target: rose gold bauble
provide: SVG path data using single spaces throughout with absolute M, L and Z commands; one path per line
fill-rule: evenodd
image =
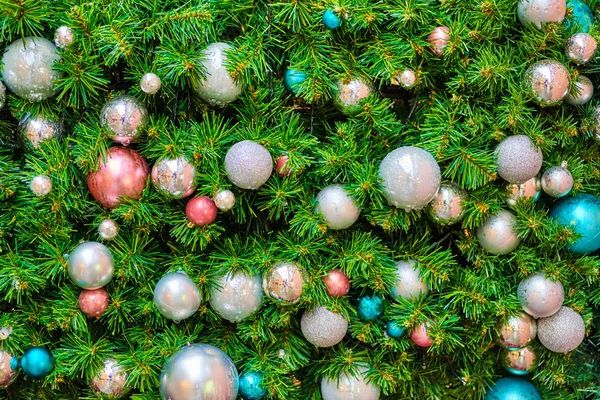
M 323 281 L 326 287 L 327 294 L 332 297 L 342 297 L 347 295 L 351 287 L 350 281 L 347 275 L 339 269 L 334 269 L 329 271 L 327 275 L 323 277 Z
M 88 187 L 93 197 L 106 208 L 116 208 L 120 203 L 119 198 L 140 199 L 145 186 L 149 173 L 149 169 L 145 160 L 135 151 L 131 149 L 122 147 L 112 147 L 107 150 L 105 163 L 100 155 L 99 161 L 100 165 L 97 172 L 93 172 L 88 175 Z
M 109 304 L 109 295 L 104 287 L 98 289 L 90 290 L 85 289 L 81 291 L 78 301 L 79 302 L 79 306 L 82 311 L 86 316 L 100 318 L 107 309 Z
M 427 39 L 433 53 L 439 57 L 442 56 L 450 38 L 450 29 L 445 26 L 436 27 L 428 36 Z
M 433 339 L 429 336 L 428 327 L 431 325 L 427 324 L 421 324 L 415 328 L 411 334 L 410 338 L 417 346 L 422 347 L 430 347 L 433 343 Z
M 205 196 L 197 197 L 190 199 L 186 206 L 186 215 L 189 221 L 198 226 L 202 226 L 210 224 L 216 219 L 217 213 L 217 208 L 213 200 Z
M 280 177 L 287 177 L 291 176 L 292 172 L 292 170 L 288 167 L 286 167 L 287 161 L 288 163 L 289 158 L 287 155 L 283 155 L 277 158 L 275 168 L 277 172 Z

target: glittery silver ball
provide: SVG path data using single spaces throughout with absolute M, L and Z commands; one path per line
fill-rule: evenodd
M 391 294 L 392 298 L 397 299 L 401 297 L 408 300 L 412 300 L 418 297 L 427 295 L 429 290 L 427 282 L 422 278 L 420 268 L 416 265 L 416 261 L 411 259 L 407 261 L 397 261 L 395 265 L 396 269 L 396 280 L 391 289 Z
M 147 121 L 148 117 L 148 112 L 145 106 L 138 100 L 134 97 L 126 95 L 114 97 L 105 104 L 101 111 L 101 122 L 104 127 L 108 129 L 108 133 L 112 140 L 123 145 L 128 145 L 134 142 L 140 137 Z
M 406 69 L 397 75 L 392 79 L 392 84 L 401 86 L 406 89 L 410 89 L 414 87 L 417 81 L 417 77 L 416 72 L 411 69 Z
M 542 107 L 558 105 L 568 95 L 570 84 L 570 74 L 566 67 L 559 62 L 554 60 L 542 60 L 530 66 L 525 73 L 525 84 L 527 89 L 533 96 L 533 100 Z
M 513 214 L 505 210 L 500 210 L 496 215 L 492 215 L 487 218 L 480 227 L 477 228 L 476 235 L 480 245 L 487 251 L 492 254 L 501 255 L 507 254 L 516 249 L 520 242 L 516 228 L 517 220 Z
M 226 52 L 232 50 L 232 46 L 228 44 L 220 42 L 210 44 L 202 53 L 204 59 L 201 61 L 206 73 L 206 78 L 198 81 L 195 86 L 195 90 L 202 99 L 212 105 L 218 105 L 222 107 L 228 103 L 236 100 L 242 92 L 242 84 L 234 80 L 227 70 L 225 65 L 227 61 Z
M 48 40 L 43 38 L 26 37 L 15 41 L 7 47 L 2 60 L 4 66 L 3 75 L 4 82 L 9 89 L 18 96 L 33 102 L 40 101 L 55 95 L 55 81 L 62 77 L 62 73 L 53 70 L 54 63 L 60 58 L 56 46 Z
M 576 33 L 568 39 L 565 45 L 565 53 L 571 61 L 579 65 L 587 63 L 594 55 L 596 51 L 598 43 L 594 37 L 586 33 Z
M 355 223 L 360 214 L 360 210 L 352 199 L 340 184 L 330 185 L 321 190 L 317 196 L 316 212 L 322 215 L 326 224 L 330 229 L 337 230 L 346 229 Z
M 0 389 L 5 389 L 16 380 L 18 373 L 18 363 L 17 359 L 7 352 L 0 350 Z
M 162 194 L 169 198 L 178 199 L 186 197 L 193 193 L 195 186 L 196 168 L 183 155 L 173 159 L 163 159 L 154 164 L 151 174 L 153 183 L 156 189 Z
M 40 117 L 33 117 L 28 115 L 19 122 L 19 133 L 27 149 L 28 148 L 38 149 L 42 143 L 52 139 L 61 139 L 62 127 L 60 122 L 54 121 Z
M 321 393 L 323 400 L 378 400 L 380 396 L 381 388 L 374 383 L 369 383 L 366 377 L 369 368 L 361 365 L 357 369 L 357 373 L 343 373 L 338 377 L 333 379 L 329 378 L 323 378 L 321 382 Z
M 301 299 L 305 282 L 306 271 L 293 262 L 282 262 L 277 264 L 263 276 L 263 288 L 266 295 L 274 300 L 283 304 L 293 304 L 297 302 Z
M 76 247 L 69 257 L 67 270 L 71 279 L 75 284 L 84 289 L 97 289 L 104 286 L 109 283 L 113 276 L 114 272 L 114 265 L 113 258 L 109 249 L 103 244 L 96 242 L 84 242 Z
M 566 102 L 571 105 L 581 105 L 585 104 L 592 98 L 594 91 L 593 85 L 590 79 L 583 75 L 579 75 L 575 82 L 575 86 L 569 93 L 565 99 Z
M 104 219 L 100 224 L 98 228 L 98 232 L 101 238 L 105 240 L 111 240 L 117 236 L 118 232 L 118 227 L 115 221 L 111 219 Z
M 541 193 L 541 178 L 538 175 L 521 184 L 511 183 L 506 184 L 506 201 L 509 206 L 514 207 L 517 203 L 519 199 L 533 199 L 533 201 L 537 201 Z
M 464 216 L 464 209 L 462 203 L 469 198 L 468 193 L 461 187 L 453 182 L 441 184 L 437 193 L 427 207 L 427 211 L 431 218 L 437 223 L 441 225 L 452 225 L 462 220 Z
M 55 45 L 60 48 L 65 48 L 72 44 L 75 38 L 73 30 L 67 26 L 62 26 L 57 28 L 55 32 L 54 39 Z
M 555 197 L 562 197 L 568 194 L 571 190 L 574 184 L 573 177 L 569 170 L 562 166 L 556 166 L 550 168 L 544 172 L 541 182 L 544 192 L 550 196 Z
M 335 345 L 342 341 L 347 332 L 348 326 L 348 320 L 341 315 L 330 311 L 326 307 L 318 306 L 313 309 L 307 310 L 303 313 L 301 320 L 301 329 L 304 336 L 309 342 L 317 347 L 330 347 Z
M 201 301 L 200 293 L 196 285 L 185 273 L 179 272 L 169 273 L 163 276 L 156 285 L 154 292 L 154 302 L 159 312 L 168 319 L 178 322 L 191 316 L 197 311 L 200 305 Z
M 225 212 L 230 210 L 235 204 L 235 196 L 233 192 L 229 190 L 220 190 L 216 195 L 214 199 L 215 204 L 220 210 Z
M 495 151 L 497 166 L 497 172 L 499 176 L 510 183 L 522 184 L 526 182 L 537 175 L 541 168 L 543 160 L 543 156 L 541 150 L 536 148 L 530 138 L 524 135 L 515 135 L 507 138 L 498 145 Z
M 431 154 L 421 148 L 406 146 L 390 151 L 382 161 L 379 168 L 379 175 L 382 180 L 382 189 L 390 205 L 409 211 L 423 208 L 433 199 L 439 190 L 441 179 L 441 172 L 438 164 Z
M 537 325 L 535 320 L 529 315 L 525 313 L 521 313 L 521 314 L 509 317 L 505 324 L 500 328 L 500 343 L 509 350 L 514 350 L 522 348 L 528 345 L 531 341 L 535 339 L 537 332 Z
M 221 317 L 231 322 L 240 322 L 251 315 L 260 308 L 263 300 L 263 293 L 260 274 L 252 276 L 240 271 L 233 274 L 229 273 L 217 280 L 216 285 L 210 288 L 210 305 Z
M 92 378 L 91 385 L 92 390 L 103 399 L 112 400 L 121 399 L 130 390 L 126 386 L 128 375 L 118 363 L 115 359 L 109 358 L 105 360 L 103 368 Z
M 0 82 L 0 109 L 2 109 L 5 103 L 6 97 L 6 88 L 2 82 Z
M 547 317 L 552 315 L 560 309 L 564 300 L 564 289 L 561 281 L 553 281 L 542 274 L 544 273 L 537 273 L 522 281 L 519 285 L 517 293 L 523 310 L 534 318 Z M 538 322 L 538 335 L 539 337 L 540 327 Z
M 30 189 L 35 196 L 39 197 L 43 197 L 49 194 L 52 188 L 52 184 L 50 178 L 44 175 L 38 175 L 33 178 L 30 184 Z
M 539 359 L 530 345 L 521 349 L 509 350 L 504 350 L 504 366 L 509 372 L 515 375 L 527 375 L 537 367 Z
M 559 353 L 566 353 L 576 349 L 582 342 L 585 336 L 585 325 L 582 317 L 576 312 L 569 307 L 563 306 L 554 314 L 546 318 L 541 318 L 538 322 L 538 339 L 548 350 Z
M 369 81 L 359 78 L 354 78 L 348 81 L 342 80 L 338 81 L 334 90 L 333 97 L 334 103 L 341 112 L 347 115 L 354 115 L 359 113 L 362 109 L 361 100 L 374 93 L 375 89 Z
M 161 81 L 157 74 L 151 73 L 147 73 L 142 76 L 140 83 L 140 87 L 143 92 L 147 94 L 152 95 L 156 94 L 159 90 L 161 86 Z
M 566 0 L 519 0 L 517 8 L 517 15 L 521 23 L 526 26 L 531 25 L 535 26 L 537 29 L 541 29 L 543 24 L 550 23 L 559 23 L 564 20 L 566 13 Z
M 260 144 L 249 140 L 245 140 L 237 143 L 232 146 L 227 153 L 225 159 L 225 168 L 228 178 L 237 186 L 243 189 L 250 189 L 255 190 L 268 181 L 273 169 L 273 161 L 269 152 Z

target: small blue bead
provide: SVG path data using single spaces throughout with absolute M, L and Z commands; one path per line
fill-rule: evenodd
M 485 400 L 541 400 L 541 397 L 535 386 L 525 379 L 512 377 L 506 377 L 500 379 L 490 388 L 486 394 Z
M 20 363 L 23 370 L 29 377 L 36 379 L 41 379 L 50 373 L 54 367 L 54 360 L 51 353 L 46 348 L 40 347 L 34 347 L 27 350 L 23 356 Z
M 596 251 L 600 248 L 600 200 L 594 196 L 587 194 L 579 194 L 575 196 L 564 198 L 554 205 L 549 215 L 557 220 L 560 224 L 571 228 L 582 236 L 582 237 L 570 246 L 570 250 L 575 253 L 586 254 Z
M 362 320 L 369 321 L 373 320 L 377 318 L 382 314 L 383 310 L 383 300 L 379 297 L 375 295 L 370 296 L 365 296 L 360 299 L 358 305 L 358 315 Z
M 298 85 L 305 81 L 307 79 L 307 75 L 303 72 L 291 69 L 287 69 L 284 76 L 284 84 L 288 91 L 292 92 L 294 95 L 297 94 L 298 89 Z
M 589 7 L 581 0 L 569 0 L 567 3 L 567 7 L 573 8 L 573 16 L 569 19 L 565 19 L 564 25 L 568 29 L 572 23 L 577 24 L 580 28 L 578 31 L 587 33 L 591 28 L 594 23 L 594 19 L 593 14 Z
M 389 337 L 396 338 L 396 339 L 402 337 L 404 333 L 404 329 L 401 325 L 396 322 L 392 321 L 391 321 L 389 322 L 388 322 L 386 327 L 386 331 Z
M 13 370 L 15 370 L 19 368 L 19 362 L 17 358 L 16 357 L 12 357 L 10 361 L 10 368 Z
M 323 16 L 322 21 L 326 28 L 333 30 L 339 28 L 341 24 L 341 20 L 339 17 L 332 9 L 327 9 L 329 10 L 326 10 Z
M 267 394 L 267 390 L 262 386 L 263 375 L 258 372 L 249 372 L 242 375 L 239 380 L 239 392 L 241 397 L 245 400 L 260 400 Z

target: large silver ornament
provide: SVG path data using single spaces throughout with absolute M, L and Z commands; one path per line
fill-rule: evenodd
M 594 55 L 596 51 L 598 43 L 594 37 L 586 33 L 576 33 L 568 39 L 565 45 L 565 53 L 571 61 L 579 65 L 587 63 Z
M 531 25 L 535 26 L 537 29 L 541 29 L 543 24 L 550 23 L 559 23 L 564 20 L 566 13 L 566 0 L 519 0 L 517 8 L 517 16 L 521 23 L 526 26 Z
M 575 350 L 582 342 L 585 337 L 585 325 L 582 317 L 576 312 L 570 308 L 563 306 L 554 314 L 546 318 L 541 318 L 538 322 L 538 339 L 548 350 L 559 353 L 566 353 Z
M 263 289 L 266 295 L 278 302 L 285 305 L 289 304 L 293 304 L 297 302 L 301 299 L 305 282 L 306 271 L 295 263 L 290 262 L 280 262 L 263 275 Z
M 393 78 L 392 78 L 391 82 L 392 84 L 401 86 L 406 89 L 411 89 L 416 85 L 417 77 L 416 72 L 411 69 L 407 68 Z
M 427 207 L 427 211 L 431 218 L 437 223 L 441 225 L 452 225 L 462 220 L 464 216 L 464 209 L 462 203 L 469 198 L 468 193 L 460 186 L 452 182 L 441 184 L 439 190 Z
M 573 187 L 574 182 L 573 177 L 569 170 L 562 166 L 556 166 L 550 168 L 544 172 L 541 181 L 544 192 L 550 196 L 555 197 L 562 197 L 568 194 Z
M 227 153 L 225 159 L 225 168 L 228 178 L 237 186 L 243 189 L 248 189 L 255 190 L 268 181 L 273 169 L 273 161 L 269 152 L 260 144 L 249 140 L 245 140 L 237 143 L 232 146 Z
M 111 240 L 115 238 L 118 233 L 118 227 L 115 221 L 111 219 L 105 219 L 99 224 L 98 232 L 101 238 L 105 240 Z
M 16 380 L 18 373 L 18 363 L 17 359 L 7 352 L 0 349 L 0 389 L 5 389 L 12 383 Z
M 67 26 L 61 26 L 56 29 L 54 39 L 55 45 L 59 48 L 63 48 L 67 47 L 73 43 L 75 36 L 73 30 Z
M 535 320 L 529 315 L 525 313 L 522 313 L 518 315 L 509 317 L 505 324 L 500 328 L 500 343 L 509 350 L 514 350 L 522 348 L 528 345 L 531 341 L 535 339 L 537 332 L 537 325 Z
M 60 122 L 54 121 L 40 117 L 33 117 L 29 115 L 19 122 L 19 133 L 26 147 L 29 148 L 38 149 L 42 143 L 52 139 L 61 139 L 62 127 Z
M 554 60 L 541 60 L 529 67 L 525 74 L 525 84 L 526 88 L 533 97 L 533 100 L 538 104 L 543 107 L 558 105 L 568 95 L 570 84 L 570 76 L 569 72 L 565 66 L 559 62 Z
M 214 201 L 218 209 L 225 212 L 230 210 L 235 204 L 235 196 L 233 192 L 229 190 L 220 190 L 215 196 Z
M 113 276 L 114 272 L 114 267 L 113 258 L 109 249 L 101 243 L 91 241 L 85 242 L 77 246 L 73 252 L 69 255 L 68 262 L 68 273 L 71 279 L 75 284 L 84 289 L 97 289 L 104 286 L 109 283 Z
M 566 102 L 571 105 L 581 105 L 585 104 L 592 98 L 594 91 L 593 85 L 590 79 L 583 75 L 579 75 L 576 81 L 574 87 L 569 93 L 565 99 Z
M 374 87 L 370 82 L 361 78 L 353 78 L 349 81 L 343 80 L 339 80 L 334 89 L 333 97 L 334 103 L 341 112 L 347 115 L 353 115 L 357 114 L 362 110 L 361 101 L 374 92 Z
M 202 52 L 203 58 L 201 62 L 206 74 L 206 78 L 199 80 L 195 86 L 195 90 L 202 99 L 212 105 L 217 105 L 222 107 L 238 98 L 242 91 L 242 84 L 235 81 L 226 68 L 227 57 L 225 53 L 233 48 L 228 44 L 220 42 L 209 44 Z
M 162 277 L 156 285 L 154 292 L 154 301 L 158 310 L 163 316 L 176 322 L 178 322 L 191 316 L 197 311 L 200 305 L 201 301 L 200 293 L 196 285 L 185 273 L 179 272 L 169 273 Z
M 233 274 L 228 273 L 217 281 L 215 286 L 211 287 L 210 292 L 210 305 L 221 317 L 231 322 L 237 323 L 250 316 L 260 308 L 263 300 L 263 293 L 260 275 L 249 275 L 243 272 L 239 271 Z
M 148 112 L 145 106 L 139 100 L 134 97 L 126 95 L 114 97 L 105 104 L 101 111 L 101 124 L 108 129 L 109 137 L 116 142 L 124 145 L 128 145 L 136 141 L 141 135 L 148 119 Z
M 505 210 L 501 210 L 495 215 L 491 215 L 484 221 L 482 225 L 477 228 L 476 235 L 481 247 L 492 254 L 501 255 L 507 254 L 516 249 L 520 242 L 516 228 L 517 221 L 515 216 L 511 213 Z
M 538 358 L 530 345 L 521 349 L 509 350 L 504 350 L 504 367 L 511 373 L 517 375 L 527 375 L 537 367 L 538 362 Z
M 537 175 L 541 168 L 543 160 L 543 156 L 540 149 L 536 149 L 533 143 L 529 137 L 524 135 L 509 136 L 497 146 L 495 151 L 497 166 L 497 172 L 499 176 L 510 183 L 522 184 L 526 182 Z
M 404 298 L 408 300 L 413 300 L 418 297 L 427 295 L 429 288 L 427 282 L 422 279 L 420 268 L 416 265 L 416 261 L 411 259 L 407 261 L 397 261 L 395 265 L 396 269 L 396 281 L 391 289 L 391 296 L 395 299 Z
M 317 347 L 330 347 L 336 345 L 343 339 L 347 332 L 348 326 L 348 320 L 338 313 L 333 312 L 322 306 L 318 306 L 313 309 L 305 310 L 301 318 L 301 329 L 304 336 L 309 342 Z
M 91 379 L 91 387 L 95 393 L 99 395 L 101 398 L 109 400 L 116 400 L 122 398 L 129 390 L 126 386 L 128 375 L 118 363 L 115 359 L 109 358 L 105 360 L 103 368 Z
M 183 155 L 173 159 L 163 159 L 154 164 L 151 174 L 153 183 L 156 189 L 162 194 L 170 198 L 177 199 L 187 197 L 193 193 L 195 186 L 196 169 L 193 164 L 188 161 Z
M 44 175 L 36 175 L 32 180 L 30 184 L 30 189 L 35 196 L 39 197 L 43 197 L 49 194 L 52 188 L 52 184 L 50 178 Z
M 536 176 L 521 184 L 511 183 L 506 184 L 506 201 L 509 206 L 514 207 L 517 203 L 519 199 L 533 199 L 535 202 L 539 197 L 541 193 L 541 180 L 539 176 Z
M 547 317 L 552 315 L 560 309 L 564 300 L 564 289 L 561 281 L 553 281 L 547 278 L 541 273 L 537 273 L 520 282 L 517 293 L 523 310 L 534 318 Z M 539 335 L 539 324 L 538 322 L 538 337 Z
M 317 198 L 316 212 L 322 215 L 326 224 L 330 229 L 337 230 L 346 229 L 355 223 L 360 214 L 360 210 L 357 206 L 352 198 L 344 189 L 341 184 L 327 186 L 318 193 Z
M 373 383 L 369 383 L 366 378 L 366 374 L 369 369 L 365 366 L 360 365 L 357 369 L 358 370 L 356 375 L 349 373 L 342 373 L 339 377 L 334 379 L 328 378 L 323 378 L 321 382 L 321 394 L 324 400 L 378 400 L 380 395 L 380 387 Z
M 142 76 L 140 83 L 140 87 L 143 92 L 149 95 L 153 95 L 157 93 L 161 86 L 161 80 L 156 74 L 152 73 L 147 73 Z

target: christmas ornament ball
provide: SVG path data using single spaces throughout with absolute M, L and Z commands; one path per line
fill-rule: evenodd
M 4 83 L 14 94 L 31 102 L 37 102 L 49 98 L 55 94 L 55 81 L 62 77 L 62 73 L 53 69 L 55 61 L 60 59 L 56 46 L 48 40 L 43 38 L 26 37 L 23 39 L 19 38 L 7 47 L 2 58 Z
M 289 160 L 289 156 L 285 155 L 284 155 L 277 157 L 275 164 L 275 169 L 277 172 L 279 177 L 287 177 L 291 176 L 293 171 L 288 167 L 286 165 Z
M 336 230 L 340 230 L 348 228 L 356 222 L 360 214 L 360 210 L 346 190 L 339 184 L 327 186 L 318 193 L 317 198 L 316 213 L 321 214 L 327 226 L 331 229 Z
M 108 130 L 108 134 L 111 139 L 116 142 L 126 146 L 134 142 L 139 139 L 145 127 L 148 117 L 148 112 L 146 108 L 137 98 L 127 95 L 121 95 L 113 98 L 107 101 L 101 111 L 100 117 L 101 123 Z
M 538 362 L 538 358 L 530 345 L 521 349 L 509 350 L 504 350 L 504 366 L 509 372 L 515 375 L 526 375 L 536 368 Z
M 214 198 L 214 202 L 218 209 L 225 212 L 230 210 L 235 204 L 235 197 L 234 193 L 229 190 L 221 190 L 216 194 Z
M 263 277 L 263 289 L 266 295 L 277 302 L 287 305 L 296 303 L 301 299 L 305 281 L 306 271 L 294 262 L 280 262 L 270 269 Z
M 441 172 L 438 164 L 430 153 L 422 149 L 411 146 L 404 146 L 389 152 L 382 161 L 379 167 L 379 176 L 382 181 L 382 189 L 390 205 L 409 211 L 421 209 L 434 199 L 439 189 L 441 181 Z
M 49 194 L 52 188 L 52 184 L 50 178 L 44 175 L 36 175 L 32 180 L 30 184 L 30 189 L 35 196 L 39 197 L 43 197 Z
M 323 400 L 379 400 L 381 389 L 375 383 L 371 383 L 366 376 L 369 369 L 366 365 L 359 365 L 356 369 L 355 373 L 343 373 L 338 377 L 332 379 L 327 377 L 322 379 L 320 387 Z
M 264 380 L 263 373 L 255 371 L 251 371 L 241 375 L 239 378 L 239 391 L 240 397 L 244 400 L 260 400 L 266 396 L 267 390 L 264 386 L 263 380 Z
M 371 321 L 376 319 L 383 313 L 384 307 L 383 299 L 375 294 L 370 295 L 365 295 L 359 298 L 358 301 L 357 311 L 359 318 L 365 321 Z
M 569 37 L 569 38 L 565 44 L 565 53 L 569 60 L 578 65 L 584 64 L 588 62 L 592 59 L 596 52 L 598 44 L 596 39 L 592 36 L 586 33 L 577 33 Z
M 157 283 L 154 290 L 154 302 L 159 312 L 168 319 L 178 322 L 191 316 L 197 311 L 200 305 L 201 301 L 200 293 L 195 283 L 183 272 L 175 272 L 164 275 Z
M 508 137 L 497 146 L 495 152 L 497 167 L 497 172 L 499 176 L 510 183 L 521 184 L 536 176 L 542 167 L 543 157 L 541 150 L 536 148 L 530 138 L 525 135 L 514 135 Z
M 572 229 L 581 235 L 580 239 L 570 245 L 570 250 L 575 253 L 582 254 L 588 254 L 597 250 L 600 248 L 600 217 L 600 201 L 597 197 L 587 194 L 577 194 L 576 196 L 564 198 L 554 205 L 550 212 L 550 216 L 558 220 L 559 223 Z
M 263 292 L 260 275 L 250 275 L 241 271 L 233 273 L 228 273 L 217 280 L 216 285 L 210 288 L 210 306 L 223 318 L 234 323 L 240 322 L 251 315 L 260 308 L 263 300 Z
M 563 197 L 570 192 L 574 184 L 573 177 L 569 170 L 562 166 L 556 166 L 550 168 L 544 172 L 541 181 L 544 192 L 550 196 L 555 197 Z
M 237 186 L 243 189 L 248 189 L 255 190 L 261 187 L 269 178 L 273 169 L 273 161 L 269 152 L 260 144 L 249 140 L 245 140 L 237 143 L 232 146 L 227 153 L 225 159 L 225 170 L 229 179 Z
M 0 80 L 0 109 L 2 109 L 4 105 L 6 98 L 6 88 L 2 82 Z
M 199 197 L 195 197 L 189 200 L 186 206 L 186 210 L 185 210 L 187 219 L 193 224 L 200 227 L 213 223 L 217 216 L 217 207 L 212 199 L 206 196 Z
M 0 350 L 0 389 L 5 389 L 16 380 L 18 373 L 18 369 L 19 363 L 16 357 L 14 357 L 6 351 Z
M 327 9 L 324 13 L 322 18 L 322 22 L 327 29 L 333 30 L 339 28 L 341 25 L 341 18 L 335 13 L 333 9 Z
M 543 400 L 534 385 L 525 379 L 513 377 L 506 377 L 498 380 L 486 393 L 485 400 Z
M 433 340 L 429 334 L 429 329 L 430 323 L 422 323 L 416 327 L 412 332 L 410 337 L 412 342 L 416 345 L 420 347 L 426 348 L 433 345 Z
M 55 45 L 59 48 L 63 48 L 67 47 L 72 44 L 75 38 L 74 32 L 70 27 L 66 26 L 61 26 L 55 30 L 54 41 Z
M 105 359 L 105 361 L 103 366 L 91 380 L 91 387 L 93 391 L 103 399 L 112 400 L 121 399 L 130 390 L 126 386 L 128 375 L 118 363 L 118 361 L 112 358 Z
M 559 104 L 569 94 L 570 80 L 570 74 L 566 67 L 558 61 L 552 60 L 541 60 L 530 66 L 525 73 L 525 85 L 528 91 L 533 97 L 533 101 L 543 107 L 554 106 Z
M 396 338 L 396 339 L 402 337 L 404 333 L 404 329 L 403 326 L 398 323 L 393 321 L 389 321 L 386 325 L 386 332 L 389 337 Z
M 307 74 L 303 72 L 287 68 L 284 77 L 284 84 L 287 90 L 295 95 L 297 94 L 298 90 L 298 86 L 302 83 L 307 79 Z
M 238 372 L 234 363 L 228 355 L 216 347 L 206 344 L 194 344 L 183 347 L 169 358 L 163 367 L 160 377 L 160 394 L 163 400 L 235 400 L 238 394 L 239 382 Z
M 520 282 L 517 293 L 519 299 L 523 310 L 534 318 L 547 317 L 556 313 L 562 306 L 564 299 L 564 289 L 561 281 L 554 281 L 545 277 L 543 273 L 537 273 Z M 539 324 L 538 322 L 537 332 L 539 338 Z
M 441 184 L 437 193 L 427 207 L 427 211 L 429 215 L 434 221 L 440 225 L 451 225 L 461 221 L 464 216 L 463 202 L 469 199 L 468 193 L 460 186 L 452 182 Z
M 169 198 L 178 199 L 191 195 L 194 190 L 195 186 L 196 169 L 193 164 L 188 161 L 183 155 L 175 158 L 166 158 L 161 160 L 154 164 L 151 174 L 152 180 L 155 187 L 160 193 Z
M 323 278 L 323 282 L 325 286 L 328 295 L 332 297 L 342 297 L 347 295 L 351 287 L 351 284 L 348 276 L 344 272 L 339 269 L 333 269 L 326 274 Z
M 497 214 L 489 216 L 482 225 L 477 228 L 476 233 L 477 238 L 482 248 L 492 254 L 499 255 L 504 255 L 509 253 L 516 249 L 520 242 L 516 228 L 517 220 L 513 214 L 505 210 L 500 210 Z
M 49 350 L 43 347 L 32 347 L 25 352 L 20 361 L 20 365 L 26 375 L 34 379 L 41 379 L 48 375 L 54 368 L 54 359 Z
M 524 26 L 534 25 L 537 29 L 541 29 L 543 24 L 550 23 L 561 23 L 565 17 L 567 8 L 566 5 L 566 0 L 519 0 L 517 8 L 517 17 Z
M 506 188 L 506 202 L 509 206 L 514 207 L 520 199 L 533 199 L 533 201 L 537 201 L 541 195 L 542 187 L 541 178 L 537 175 L 532 178 L 528 180 L 524 183 L 519 184 L 515 183 L 507 183 Z
M 29 115 L 19 122 L 18 130 L 22 141 L 27 149 L 38 149 L 41 145 L 43 143 L 53 139 L 60 139 L 62 134 L 62 126 L 60 122 L 40 117 L 33 117 Z
M 100 224 L 98 228 L 98 232 L 101 238 L 105 240 L 111 240 L 115 238 L 118 233 L 118 227 L 115 221 L 111 219 L 104 219 Z
M 450 39 L 450 28 L 443 26 L 437 26 L 427 37 L 427 42 L 428 42 L 432 52 L 437 56 L 440 57 L 443 55 L 444 51 L 447 46 Z
M 206 102 L 213 106 L 217 105 L 222 107 L 238 98 L 242 91 L 242 84 L 235 81 L 226 68 L 227 56 L 227 52 L 233 49 L 229 44 L 221 42 L 216 42 L 207 46 L 202 52 L 203 58 L 201 62 L 206 73 L 205 79 L 201 79 L 196 83 L 194 88 L 197 94 Z
M 391 297 L 397 299 L 401 297 L 412 301 L 420 296 L 425 296 L 429 291 L 427 282 L 422 278 L 420 269 L 417 265 L 415 260 L 411 259 L 406 261 L 397 261 L 395 265 L 396 269 L 396 281 L 391 289 Z
M 358 114 L 362 109 L 361 101 L 365 98 L 374 93 L 375 89 L 370 81 L 358 77 L 354 77 L 348 80 L 341 79 L 337 81 L 337 83 L 333 90 L 333 101 L 337 108 L 344 114 L 350 116 Z
M 417 79 L 417 75 L 415 71 L 411 69 L 407 68 L 398 74 L 393 78 L 392 77 L 391 83 L 395 85 L 399 85 L 405 89 L 411 89 L 416 86 Z
M 105 288 L 103 287 L 98 289 L 88 290 L 86 289 L 82 290 L 78 298 L 79 307 L 86 316 L 91 317 L 100 318 L 107 309 L 109 305 L 109 295 Z
M 526 347 L 529 344 L 536 338 L 537 332 L 537 323 L 531 316 L 525 313 L 521 313 L 518 315 L 512 316 L 500 327 L 500 342 L 507 350 L 515 350 Z
M 585 336 L 585 325 L 583 319 L 580 314 L 568 307 L 563 306 L 554 314 L 549 317 L 538 319 L 538 339 L 549 351 L 560 353 L 566 353 L 576 349 L 582 342 Z
M 584 1 L 580 0 L 567 0 L 567 7 L 572 9 L 572 13 L 571 17 L 565 20 L 564 23 L 565 28 L 570 28 L 572 22 L 578 25 L 578 32 L 588 32 L 594 23 L 594 17 L 592 12 L 588 6 Z
M 114 267 L 113 258 L 109 249 L 104 245 L 97 242 L 90 241 L 79 244 L 69 256 L 67 270 L 72 282 L 82 288 L 91 290 L 100 288 L 109 283 L 113 276 L 114 272 Z
M 140 87 L 143 92 L 149 95 L 153 95 L 157 93 L 160 89 L 161 85 L 161 80 L 159 76 L 154 73 L 149 72 L 149 73 L 144 74 L 140 80 Z
M 583 75 L 579 75 L 576 80 L 574 87 L 565 98 L 566 102 L 571 105 L 581 105 L 585 104 L 592 98 L 594 91 L 593 85 L 590 79 Z
M 323 306 L 318 306 L 312 309 L 305 310 L 301 318 L 301 330 L 304 336 L 309 342 L 317 347 L 330 347 L 335 345 L 342 341 L 347 332 L 348 326 L 348 320 L 338 313 L 334 313 Z

